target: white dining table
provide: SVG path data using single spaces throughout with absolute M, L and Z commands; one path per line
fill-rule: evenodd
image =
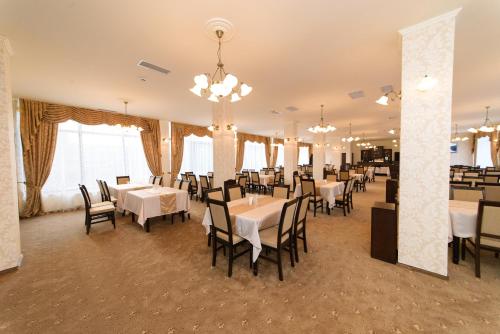
M 356 181 L 361 182 L 363 181 L 364 174 L 352 173 L 351 172 L 349 176 L 355 179 Z
M 151 218 L 179 212 L 189 212 L 190 208 L 190 202 L 188 192 L 184 190 L 167 187 L 153 187 L 155 188 L 131 191 L 127 192 L 124 203 L 124 209 L 136 215 L 137 215 L 137 222 L 144 227 L 148 233 L 149 229 L 148 219 Z
M 150 184 L 140 183 L 129 183 L 127 184 L 111 185 L 109 186 L 110 194 L 117 199 L 117 201 L 116 206 L 119 211 L 123 211 L 123 208 L 125 199 L 127 192 L 137 190 L 151 188 L 154 186 Z
M 458 264 L 459 260 L 458 251 L 459 253 L 459 244 L 460 238 L 468 238 L 476 236 L 476 230 L 478 210 L 478 202 L 451 200 L 449 202 L 449 230 L 448 241 L 453 243 L 453 262 Z
M 375 173 L 378 174 L 387 174 L 385 175 L 390 176 L 390 168 L 388 167 L 375 167 Z
M 274 180 L 275 176 L 273 175 L 259 174 L 260 182 L 260 184 L 266 187 L 270 184 L 272 184 Z
M 234 219 L 235 230 L 232 232 L 249 241 L 253 248 L 252 253 L 253 262 L 256 261 L 262 249 L 260 238 L 259 231 L 279 224 L 282 209 L 287 200 L 262 195 L 247 195 L 247 197 L 232 201 L 227 203 L 231 219 Z M 207 234 L 209 234 L 212 221 L 209 208 L 206 208 L 202 223 L 205 228 Z M 254 198 L 254 204 L 249 205 L 250 198 Z M 234 210 L 238 210 L 235 215 Z M 233 214 L 231 211 L 233 207 Z
M 342 195 L 344 191 L 345 186 L 345 182 L 341 182 L 322 180 L 315 182 L 316 189 L 319 189 L 319 195 L 325 200 L 329 203 L 329 208 L 334 208 L 335 204 L 335 196 Z M 301 196 L 302 194 L 301 184 L 299 182 L 296 186 L 294 193 L 294 196 L 297 197 Z

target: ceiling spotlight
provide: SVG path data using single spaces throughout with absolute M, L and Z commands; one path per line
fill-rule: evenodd
M 395 134 L 395 130 L 394 129 L 390 129 L 388 132 L 389 134 L 394 135 Z
M 389 103 L 389 98 L 390 100 L 390 101 L 394 101 L 397 99 L 401 100 L 401 92 L 398 93 L 392 90 L 383 95 L 377 100 L 375 102 L 380 105 L 387 106 L 388 106 Z

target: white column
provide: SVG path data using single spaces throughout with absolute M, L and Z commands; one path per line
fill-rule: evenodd
M 228 129 L 228 125 L 233 125 L 233 116 L 230 102 L 226 97 L 218 103 L 213 103 L 212 114 L 213 124 L 217 125 L 220 127 L 213 131 L 213 156 L 214 178 L 214 187 L 222 187 L 225 180 L 230 179 L 234 179 L 235 174 L 236 152 L 235 139 L 234 130 Z
M 297 168 L 297 158 L 298 160 L 297 151 L 297 140 L 296 142 L 297 134 L 297 121 L 285 121 L 284 138 L 284 173 L 285 183 L 291 185 L 293 184 L 293 173 Z
M 313 178 L 316 180 L 323 180 L 323 168 L 325 164 L 325 134 L 317 134 L 314 136 L 313 151 Z
M 172 178 L 171 174 L 170 161 L 170 122 L 166 120 L 160 120 L 161 145 L 161 161 L 162 165 L 163 185 L 167 186 L 170 185 L 171 178 Z
M 448 201 L 449 193 L 449 166 L 450 161 L 449 146 L 451 131 L 451 113 L 455 19 L 460 9 L 401 30 L 402 40 L 402 74 L 401 141 L 400 183 L 399 196 L 400 200 L 399 215 L 399 262 L 414 267 L 445 276 L 447 275 L 448 252 L 447 248 L 449 227 Z M 417 86 L 426 74 L 437 80 L 437 84 L 433 89 L 423 92 L 418 90 Z
M 16 168 L 14 134 L 14 125 L 12 105 L 12 95 L 10 79 L 10 58 L 12 54 L 9 41 L 4 37 L 0 36 L 0 141 L 2 149 L 0 151 L 0 178 L 2 181 L 2 189 L 0 192 L 0 271 L 1 271 L 19 266 L 22 258 L 20 244 L 19 216 L 18 209 L 18 203 L 16 179 Z

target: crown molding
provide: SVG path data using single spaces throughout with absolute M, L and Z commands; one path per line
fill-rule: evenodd
M 462 7 L 460 7 L 456 9 L 446 13 L 439 16 L 434 17 L 416 24 L 399 30 L 398 32 L 403 36 L 409 33 L 411 33 L 424 29 L 441 21 L 456 17 L 458 14 L 462 9 Z
M 4 48 L 8 53 L 11 57 L 14 53 L 12 47 L 8 38 L 4 36 L 0 35 L 0 47 Z

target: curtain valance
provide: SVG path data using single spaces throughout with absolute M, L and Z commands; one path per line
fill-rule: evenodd
M 245 145 L 246 141 L 261 143 L 265 145 L 265 153 L 267 166 L 271 168 L 271 146 L 270 148 L 271 141 L 270 137 L 268 137 L 239 132 L 237 134 L 237 138 L 238 144 L 237 142 L 236 163 L 236 171 L 241 171 L 243 165 Z
M 58 123 L 73 120 L 86 125 L 97 125 L 101 124 L 131 126 L 142 127 L 141 138 L 147 163 L 153 175 L 162 175 L 161 160 L 161 138 L 159 121 L 153 119 L 69 106 L 26 99 L 20 99 L 21 116 L 20 120 L 21 138 L 23 149 L 23 157 L 26 180 L 27 197 L 25 209 L 22 216 L 27 217 L 41 214 L 41 190 L 50 173 L 56 145 L 57 137 Z

